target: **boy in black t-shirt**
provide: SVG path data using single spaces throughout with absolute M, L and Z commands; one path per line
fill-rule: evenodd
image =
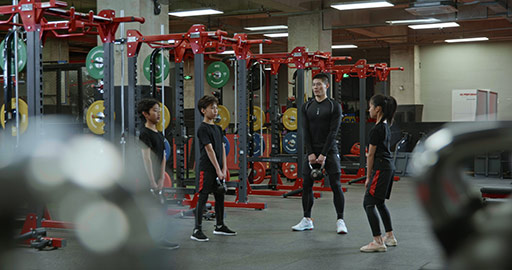
M 229 235 L 233 236 L 237 233 L 228 228 L 223 222 L 224 214 L 224 188 L 218 184 L 224 181 L 227 174 L 227 164 L 222 132 L 220 126 L 215 125 L 213 121 L 218 113 L 217 107 L 218 101 L 216 97 L 206 95 L 198 101 L 197 107 L 204 119 L 197 131 L 197 139 L 199 140 L 200 156 L 199 169 L 200 173 L 199 178 L 199 188 L 198 186 L 199 196 L 195 213 L 195 227 L 191 239 L 198 241 L 209 241 L 208 237 L 202 232 L 202 214 L 209 194 L 213 193 L 215 197 L 215 205 L 216 225 L 213 233 L 220 235 Z
M 390 214 L 385 204 L 385 199 L 389 199 L 393 182 L 394 172 L 394 167 L 390 150 L 390 130 L 389 126 L 392 122 L 397 106 L 396 100 L 392 97 L 380 95 L 375 95 L 370 100 L 370 104 L 369 113 L 371 118 L 377 120 L 376 125 L 370 130 L 369 139 L 367 170 L 367 178 L 365 182 L 366 190 L 363 203 L 371 229 L 374 240 L 368 244 L 360 248 L 360 252 L 383 252 L 387 250 L 387 246 L 397 246 L 397 241 L 393 232 Z M 384 238 L 381 235 L 379 219 L 375 208 L 377 208 L 385 228 L 386 232 Z
M 160 119 L 161 111 L 159 101 L 152 99 L 144 99 L 139 102 L 137 107 L 139 115 L 145 120 L 145 125 L 141 128 L 139 137 L 142 154 L 143 162 L 147 177 L 147 181 L 143 181 L 142 185 L 151 191 L 152 193 L 157 194 L 163 188 L 164 180 L 166 159 L 164 153 L 165 149 L 164 142 L 164 136 L 157 130 L 156 126 Z M 168 242 L 162 238 L 158 241 L 161 248 L 174 249 L 180 246 L 177 244 Z M 164 212 L 166 212 L 166 208 L 164 207 Z

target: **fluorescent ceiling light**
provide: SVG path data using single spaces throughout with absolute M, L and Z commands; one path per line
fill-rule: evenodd
M 168 14 L 172 16 L 182 17 L 197 16 L 207 15 L 218 14 L 222 14 L 223 12 L 218 10 L 210 9 L 201 9 L 197 10 L 189 10 L 185 11 L 169 12 Z
M 402 20 L 397 20 L 387 21 L 385 22 L 392 25 L 399 24 L 407 24 L 426 23 L 433 23 L 438 22 L 441 20 L 434 18 L 429 18 L 425 19 L 420 19 Z
M 427 24 L 413 25 L 409 25 L 408 27 L 416 30 L 421 29 L 425 29 L 442 28 L 455 27 L 459 27 L 459 24 L 458 24 L 454 22 L 449 22 L 447 23 L 441 23 Z
M 357 48 L 358 46 L 350 44 L 348 45 L 332 45 L 331 48 L 334 49 L 342 49 Z
M 277 38 L 278 37 L 288 37 L 288 33 L 270 33 L 268 34 L 264 34 L 264 36 Z
M 478 37 L 474 38 L 470 38 L 454 39 L 449 39 L 445 40 L 445 42 L 450 43 L 467 42 L 481 41 L 485 41 L 490 40 L 486 37 Z
M 385 1 L 374 1 L 372 2 L 361 2 L 343 3 L 335 4 L 331 5 L 331 7 L 339 10 L 345 10 L 364 9 L 373 8 L 386 7 L 390 7 L 395 5 Z
M 230 50 L 226 51 L 219 53 L 220 54 L 235 54 L 234 50 Z
M 284 25 L 272 25 L 268 26 L 264 26 L 248 27 L 243 28 L 250 31 L 257 31 L 274 30 L 279 30 L 288 29 L 288 26 Z

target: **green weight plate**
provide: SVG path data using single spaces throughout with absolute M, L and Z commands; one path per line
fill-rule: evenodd
M 220 88 L 224 86 L 228 81 L 230 76 L 230 72 L 228 67 L 225 63 L 218 61 L 214 62 L 209 65 L 206 71 L 206 78 L 209 85 L 214 88 Z
M 88 54 L 86 58 L 86 68 L 88 72 L 89 76 L 95 79 L 102 79 L 104 76 L 104 51 L 102 46 L 97 46 L 92 49 Z
M 18 50 L 17 48 L 18 54 L 18 71 L 22 71 L 24 68 L 26 64 L 27 60 L 27 49 L 25 44 L 22 39 L 18 38 Z M 1 63 L 0 67 L 3 71 L 4 66 L 3 65 L 5 57 L 3 52 L 5 41 L 4 39 L 0 44 L 0 63 Z M 12 72 L 11 75 L 14 75 L 15 70 L 14 72 L 15 67 L 13 63 L 11 67 Z M 14 41 L 13 39 L 11 46 L 13 47 L 14 45 Z
M 156 58 L 156 75 L 155 79 L 156 83 L 161 83 L 162 81 L 162 74 L 161 63 L 162 59 L 161 54 L 159 52 Z M 143 64 L 143 70 L 145 78 L 149 81 L 151 81 L 150 72 L 150 62 L 151 54 L 146 57 L 146 58 Z M 170 64 L 166 57 L 165 59 L 164 57 L 164 80 L 168 77 L 170 69 Z

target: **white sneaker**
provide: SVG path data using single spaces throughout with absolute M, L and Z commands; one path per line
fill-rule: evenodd
M 387 248 L 385 244 L 384 243 L 380 244 L 379 244 L 374 241 L 373 241 L 369 243 L 369 244 L 362 247 L 360 249 L 361 252 L 383 252 L 387 251 Z
M 293 232 L 294 231 L 298 231 L 311 230 L 314 228 L 313 221 L 312 219 L 304 217 L 298 224 L 292 227 Z
M 384 242 L 386 246 L 397 246 L 397 241 L 395 237 L 391 238 L 387 238 L 386 236 L 381 237 L 383 238 L 383 242 Z
M 338 234 L 347 234 L 348 232 L 348 230 L 345 223 L 343 219 L 338 219 L 336 223 L 337 230 L 336 230 Z

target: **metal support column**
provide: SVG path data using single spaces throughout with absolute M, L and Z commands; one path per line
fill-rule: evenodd
M 339 83 L 334 81 L 333 82 L 333 87 L 334 91 L 333 91 L 335 99 L 341 105 L 343 105 L 341 95 L 342 97 L 342 82 L 340 81 Z M 340 127 L 336 136 L 337 144 L 339 153 L 342 153 L 341 148 L 341 127 Z M 343 110 L 342 112 L 342 118 L 343 116 Z
M 104 111 L 105 116 L 104 121 L 105 125 L 104 127 L 105 133 L 104 135 L 106 139 L 113 143 L 116 141 L 115 122 L 114 118 L 115 106 L 114 78 L 114 43 L 108 42 L 103 44 L 104 54 L 104 76 L 103 80 L 104 84 L 104 92 L 103 94 L 105 110 Z
M 247 122 L 247 75 L 246 60 L 237 60 L 238 73 L 238 121 L 239 125 L 238 127 L 239 143 L 238 147 L 239 151 L 239 169 L 240 167 L 239 176 L 239 202 L 243 203 L 247 202 L 247 144 L 248 127 Z
M 27 32 L 27 92 L 28 114 L 32 122 L 31 126 L 35 132 L 34 135 L 39 134 L 41 130 L 42 126 L 43 102 L 43 91 L 42 74 L 43 70 L 41 65 L 42 61 L 42 44 L 40 38 L 40 29 L 37 29 L 37 31 Z
M 366 93 L 366 78 L 359 78 L 359 111 L 360 109 L 359 118 L 359 129 L 360 145 L 360 149 L 359 168 L 366 168 L 366 158 L 365 154 L 366 144 L 366 112 L 367 108 Z
M 175 120 L 174 125 L 174 142 L 176 146 L 175 150 L 176 156 L 176 179 L 178 187 L 185 187 L 184 179 L 185 181 L 185 144 L 187 143 L 185 130 L 184 115 L 184 73 L 183 62 L 178 62 L 180 63 L 175 63 L 175 98 L 174 102 L 175 106 L 174 111 L 174 116 Z M 196 167 L 198 167 L 198 163 L 196 163 Z
M 204 54 L 194 54 L 194 71 L 195 101 L 196 105 L 201 97 L 202 98 L 204 94 L 204 79 L 205 75 L 204 66 Z M 194 108 L 194 144 L 195 164 L 196 164 L 195 168 L 196 176 L 195 174 L 196 186 L 196 190 L 198 193 L 199 183 L 199 166 L 200 154 L 199 141 L 197 138 L 197 131 L 200 125 L 203 120 L 203 118 L 198 110 Z
M 135 139 L 138 135 L 138 132 L 141 126 L 141 120 L 139 115 L 137 115 L 137 110 L 136 106 L 140 99 L 140 90 L 137 86 L 137 54 L 133 57 L 128 57 L 128 80 L 127 103 L 127 112 L 128 134 L 128 141 L 129 145 L 134 145 Z
M 278 75 L 271 75 L 270 82 L 270 104 L 269 104 L 271 124 L 271 151 L 270 156 L 272 157 L 276 156 L 280 154 L 280 136 L 279 127 L 278 123 L 280 122 L 279 112 L 278 93 Z M 273 187 L 277 186 L 278 180 L 278 163 L 272 162 L 271 165 L 271 184 Z
M 304 69 L 297 69 L 296 85 L 297 93 L 296 97 L 297 111 L 297 124 L 298 122 L 297 129 L 297 166 L 298 178 L 303 178 L 303 174 L 302 172 L 305 158 L 304 155 L 304 138 L 303 125 L 302 112 L 302 108 L 304 104 Z

